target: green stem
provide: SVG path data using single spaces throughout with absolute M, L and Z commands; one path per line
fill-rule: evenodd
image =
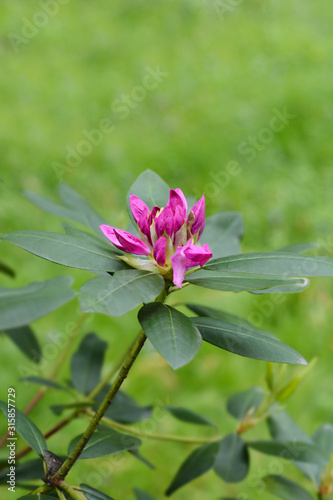
M 60 491 L 64 491 L 65 492 L 74 500 L 87 500 L 87 497 L 78 489 L 71 486 L 63 481 L 59 482 L 59 483 L 56 488 L 58 494 L 58 496 Z M 62 492 L 63 497 L 59 497 L 65 499 L 65 497 L 63 493 Z
M 180 442 L 188 444 L 203 444 L 211 442 L 216 442 L 222 439 L 222 435 L 217 435 L 210 438 L 203 438 L 175 436 L 162 434 L 143 431 L 120 423 L 106 417 L 102 417 L 101 421 L 105 426 L 127 432 L 127 433 L 138 436 L 152 439 L 159 440 L 175 442 Z M 86 410 L 86 415 L 91 415 L 94 413 L 90 410 Z

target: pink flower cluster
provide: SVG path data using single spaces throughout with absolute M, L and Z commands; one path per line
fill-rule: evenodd
M 134 267 L 142 269 L 153 269 L 157 268 L 158 272 L 168 278 L 173 279 L 173 283 L 181 288 L 187 270 L 194 266 L 203 266 L 212 256 L 209 246 L 204 243 L 202 247 L 196 244 L 203 232 L 205 223 L 205 199 L 203 195 L 187 214 L 187 200 L 180 189 L 171 190 L 167 205 L 161 208 L 156 206 L 150 211 L 147 205 L 134 194 L 130 195 L 130 205 L 134 219 L 138 226 L 139 238 L 126 231 L 105 225 L 99 226 L 103 233 L 115 247 L 127 253 L 138 255 L 147 256 L 149 259 L 138 259 L 134 257 L 121 257 L 127 262 Z

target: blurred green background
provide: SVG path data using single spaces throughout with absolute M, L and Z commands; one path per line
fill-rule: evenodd
M 59 181 L 65 181 L 87 199 L 113 226 L 126 227 L 126 193 L 131 183 L 147 167 L 161 175 L 169 184 L 197 197 L 205 190 L 208 215 L 225 210 L 242 211 L 245 221 L 244 251 L 269 250 L 293 243 L 315 241 L 322 243 L 321 254 L 333 257 L 332 165 L 333 145 L 331 138 L 333 129 L 332 40 L 333 6 L 330 0 L 280 2 L 276 0 L 231 1 L 114 1 L 31 1 L 1 0 L 1 84 L 1 232 L 23 229 L 62 231 L 61 220 L 38 209 L 22 196 L 22 190 L 30 190 L 56 200 Z M 263 326 L 302 353 L 308 361 L 317 355 L 319 363 L 289 403 L 287 408 L 305 430 L 311 433 L 323 422 L 332 421 L 332 365 L 333 279 L 313 279 L 310 288 L 300 295 L 288 296 L 267 314 L 269 297 L 185 289 L 176 298 L 221 307 L 247 318 L 255 311 Z M 227 396 L 255 384 L 263 384 L 266 363 L 242 358 L 204 344 L 194 362 L 174 373 L 151 348 L 146 347 L 124 388 L 141 403 L 184 405 L 216 420 L 225 434 L 235 429 L 236 422 L 224 411 Z M 153 472 L 131 456 L 79 462 L 69 477 L 73 483 L 92 480 L 90 484 L 119 499 L 134 499 L 132 487 L 139 486 L 159 499 L 182 461 L 194 447 L 146 440 L 141 450 L 158 468 Z M 273 472 L 273 461 L 253 452 L 250 476 L 240 485 L 226 485 L 211 472 L 175 493 L 174 499 L 215 499 L 243 492 L 250 498 L 266 498 L 267 494 L 257 486 L 260 476 Z M 1 286 L 16 287 L 62 274 L 74 275 L 76 288 L 90 277 L 88 273 L 53 265 L 4 242 L 0 247 L 0 259 L 18 271 L 14 281 L 1 275 Z M 105 372 L 137 332 L 135 311 L 119 319 L 96 315 L 82 332 L 94 331 L 109 342 Z M 7 338 L 1 338 L 1 399 L 6 398 L 7 386 L 16 386 L 19 408 L 23 408 L 37 391 L 35 387 L 18 383 L 22 367 L 34 375 L 34 368 Z M 63 332 L 78 316 L 76 301 L 32 325 L 44 347 L 50 330 Z M 50 390 L 42 403 L 30 415 L 45 432 L 58 421 L 48 407 L 69 397 Z M 205 435 L 205 429 L 181 425 L 170 416 L 139 428 L 171 434 Z M 65 455 L 69 440 L 83 430 L 85 423 L 80 420 L 50 439 L 51 451 Z M 94 144 L 81 142 L 106 119 L 113 122 L 113 129 L 93 135 Z M 306 484 L 297 470 L 284 462 L 284 473 Z M 99 482 L 98 465 L 114 468 Z M 68 362 L 60 372 L 60 382 L 69 377 Z M 249 432 L 249 437 L 267 433 L 264 426 Z M 2 489 L 2 499 L 14 498 L 13 494 Z M 44 376 L 52 370 L 52 361 L 44 366 Z

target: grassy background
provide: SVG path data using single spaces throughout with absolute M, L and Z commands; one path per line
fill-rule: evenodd
M 40 211 L 21 195 L 22 190 L 30 190 L 55 199 L 59 179 L 71 185 L 114 225 L 124 227 L 127 221 L 125 196 L 131 184 L 144 168 L 152 168 L 174 187 L 180 187 L 189 194 L 207 193 L 207 214 L 233 209 L 244 213 L 246 231 L 243 246 L 244 251 L 267 250 L 302 241 L 320 241 L 324 247 L 321 253 L 333 257 L 332 236 L 332 135 L 333 94 L 331 62 L 333 9 L 330 0 L 280 2 L 276 0 L 240 1 L 238 6 L 224 12 L 222 6 L 233 2 L 185 1 L 122 1 L 93 3 L 86 1 L 57 3 L 53 15 L 40 16 L 42 2 L 5 0 L 1 2 L 1 142 L 1 232 L 22 229 L 61 231 L 61 220 Z M 318 365 L 287 407 L 305 430 L 311 432 L 324 421 L 332 421 L 331 376 L 333 342 L 331 333 L 333 281 L 329 279 L 315 279 L 309 290 L 298 296 L 288 296 L 267 315 L 268 298 L 245 294 L 235 295 L 201 289 L 181 291 L 177 298 L 221 307 L 246 317 L 258 311 L 265 326 L 308 358 L 319 356 Z M 153 350 L 147 348 L 126 383 L 126 391 L 144 404 L 182 404 L 215 419 L 225 434 L 235 428 L 235 423 L 225 412 L 225 402 L 229 394 L 263 382 L 266 364 L 228 354 L 205 344 L 193 363 L 173 373 Z M 70 475 L 73 482 L 87 481 L 118 499 L 133 499 L 132 487 L 139 486 L 160 499 L 174 472 L 192 447 L 151 441 L 145 442 L 142 451 L 157 467 L 156 473 L 127 455 L 97 461 L 102 470 L 109 467 L 101 484 L 96 461 L 81 461 Z M 267 498 L 258 487 L 258 478 L 274 471 L 274 461 L 253 453 L 251 473 L 241 486 L 225 485 L 211 472 L 175 494 L 174 499 L 217 498 L 243 491 L 251 498 Z M 77 289 L 90 274 L 53 265 L 8 244 L 0 244 L 0 258 L 18 271 L 14 282 L 1 274 L 1 286 L 20 286 L 61 274 L 75 275 Z M 130 341 L 137 328 L 135 311 L 122 318 L 95 317 L 83 332 L 94 330 L 109 343 L 105 372 Z M 7 386 L 16 386 L 19 408 L 24 407 L 35 393 L 34 387 L 18 384 L 19 370 L 35 370 L 6 338 L 1 338 L 1 399 L 5 399 Z M 102 119 L 112 120 L 114 127 L 89 154 L 79 157 L 75 167 L 66 165 L 66 152 L 84 140 L 84 131 L 98 128 Z M 75 302 L 33 325 L 43 346 L 50 343 L 46 336 L 53 330 L 62 332 L 78 317 Z M 51 391 L 30 415 L 46 432 L 57 420 L 47 407 L 67 397 Z M 186 427 L 159 413 L 151 431 L 202 435 L 205 430 Z M 84 429 L 85 422 L 75 422 L 49 443 L 54 453 L 65 454 L 69 440 Z M 143 99 L 136 87 L 142 85 L 148 73 L 147 67 L 167 73 Z M 269 132 L 276 110 L 292 115 L 279 132 Z M 119 101 L 134 93 L 126 109 L 120 112 Z M 297 471 L 284 464 L 289 477 L 301 478 Z M 64 365 L 59 380 L 69 378 L 68 365 Z M 44 374 L 50 373 L 52 361 L 45 363 Z M 2 499 L 13 498 L 13 494 L 2 490 Z M 55 161 L 65 166 L 60 176 Z M 249 141 L 256 145 L 249 153 Z M 264 431 L 255 429 L 253 437 Z

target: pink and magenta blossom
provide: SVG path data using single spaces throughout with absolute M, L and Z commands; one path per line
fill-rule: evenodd
M 130 195 L 130 206 L 133 216 L 138 228 L 139 238 L 126 231 L 105 225 L 99 226 L 103 233 L 115 247 L 127 253 L 148 257 L 148 259 L 137 258 L 129 256 L 120 257 L 134 267 L 142 269 L 155 269 L 167 279 L 172 279 L 174 284 L 181 288 L 187 270 L 195 266 L 202 266 L 213 256 L 206 242 L 201 246 L 196 244 L 203 232 L 205 223 L 205 199 L 203 195 L 187 215 L 187 202 L 182 190 L 178 189 L 171 189 L 169 199 L 165 207 L 154 206 L 152 210 L 138 197 L 134 194 Z

